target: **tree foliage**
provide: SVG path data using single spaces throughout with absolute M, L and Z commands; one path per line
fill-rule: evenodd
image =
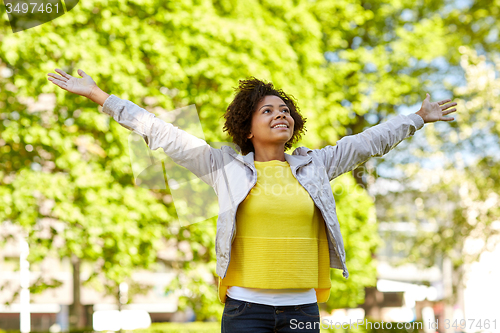
M 395 114 L 398 104 L 412 104 L 422 99 L 428 74 L 436 71 L 430 61 L 447 54 L 447 22 L 437 14 L 442 2 L 392 0 L 363 2 L 354 0 L 278 1 L 160 1 L 90 0 L 81 2 L 70 12 L 53 21 L 20 33 L 9 33 L 5 15 L 0 24 L 0 65 L 4 74 L 0 79 L 0 206 L 0 220 L 9 220 L 30 232 L 31 261 L 39 260 L 52 251 L 61 257 L 74 255 L 92 264 L 95 274 L 104 274 L 110 293 L 137 268 L 148 268 L 155 262 L 161 239 L 167 239 L 183 253 L 192 253 L 193 259 L 175 263 L 173 267 L 183 272 L 170 288 L 189 287 L 192 291 L 186 303 L 197 309 L 200 320 L 220 313 L 214 284 L 206 284 L 197 271 L 200 266 L 209 267 L 215 279 L 215 219 L 182 228 L 171 228 L 176 216 L 168 191 L 148 191 L 135 186 L 126 142 L 128 131 L 98 111 L 99 107 L 84 98 L 68 94 L 47 81 L 47 73 L 58 67 L 73 75 L 79 67 L 94 78 L 101 89 L 142 106 L 154 113 L 157 106 L 167 111 L 195 103 L 208 142 L 230 141 L 222 131 L 221 116 L 231 100 L 238 80 L 251 76 L 270 81 L 295 97 L 308 121 L 306 125 L 308 132 L 300 144 L 315 149 L 334 143 L 344 135 L 354 134 Z M 348 194 L 338 196 L 338 208 L 351 277 L 346 282 L 336 270 L 332 270 L 333 288 L 327 307 L 353 306 L 363 300 L 363 287 L 373 283 L 375 271 L 370 263 L 375 244 L 372 204 L 364 193 L 354 194 L 354 185 L 345 176 L 342 181 Z M 27 105 L 55 95 L 51 107 L 36 109 Z M 178 245 L 188 243 L 187 251 Z
M 495 51 L 480 55 L 468 46 L 463 45 L 459 47 L 460 61 L 460 68 L 464 73 L 463 82 L 458 86 L 449 85 L 448 87 L 456 98 L 459 111 L 456 123 L 452 123 L 448 126 L 426 126 L 421 143 L 417 145 L 410 144 L 395 150 L 405 150 L 416 157 L 396 166 L 393 160 L 384 163 L 400 171 L 393 179 L 402 184 L 408 185 L 395 191 L 376 194 L 378 215 L 388 221 L 405 221 L 415 224 L 418 233 L 413 240 L 404 239 L 396 246 L 408 255 L 398 263 L 416 263 L 424 267 L 441 266 L 444 258 L 452 259 L 454 271 L 453 286 L 455 291 L 467 282 L 464 274 L 473 262 L 477 261 L 483 252 L 493 250 L 500 242 L 499 178 L 498 171 L 500 161 L 498 157 L 500 130 L 498 114 L 498 102 L 500 59 Z M 480 40 L 481 36 L 472 35 L 473 40 Z M 454 293 L 450 301 L 456 300 L 457 293 Z

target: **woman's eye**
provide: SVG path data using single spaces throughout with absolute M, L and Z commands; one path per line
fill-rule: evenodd
M 287 109 L 283 109 L 282 111 L 284 111 L 288 113 L 291 112 Z M 266 109 L 264 112 L 264 113 L 268 111 L 272 111 L 270 109 Z

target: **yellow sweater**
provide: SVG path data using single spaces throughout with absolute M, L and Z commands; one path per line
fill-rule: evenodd
M 325 224 L 320 212 L 307 192 L 298 182 L 291 172 L 288 162 L 273 160 L 265 162 L 254 161 L 258 174 L 257 183 L 239 207 L 236 216 L 236 235 L 232 244 L 231 257 L 227 273 L 224 279 L 219 278 L 219 300 L 225 304 L 227 286 L 272 289 L 295 288 L 315 288 L 318 303 L 327 301 L 330 294 L 331 283 L 330 279 L 328 242 L 326 235 Z

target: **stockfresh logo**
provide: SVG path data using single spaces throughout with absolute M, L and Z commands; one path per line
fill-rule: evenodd
M 212 187 L 203 180 L 213 179 L 215 173 L 222 170 L 209 170 L 207 174 L 200 174 L 196 175 L 176 162 L 194 158 L 201 158 L 206 148 L 205 142 L 217 149 L 227 145 L 237 151 L 237 147 L 233 143 L 227 142 L 206 142 L 204 132 L 195 105 L 190 105 L 168 112 L 159 107 L 155 108 L 156 118 L 171 124 L 178 129 L 186 132 L 202 140 L 188 148 L 184 147 L 181 139 L 177 143 L 179 151 L 171 156 L 166 155 L 163 149 L 151 150 L 146 142 L 146 138 L 134 130 L 130 133 L 128 138 L 130 159 L 136 185 L 151 190 L 169 190 L 168 200 L 163 199 L 165 203 L 173 202 L 177 215 L 177 220 L 171 222 L 171 226 L 185 227 L 185 226 L 205 221 L 226 211 L 219 208 L 217 196 Z M 231 169 L 232 166 L 220 165 L 219 168 L 226 168 Z M 230 206 L 224 209 L 230 210 Z M 227 163 L 231 163 L 228 159 Z
M 78 4 L 79 0 L 3 0 L 5 5 L 10 24 L 13 32 L 14 33 L 29 29 L 53 20 L 63 15 L 71 10 Z

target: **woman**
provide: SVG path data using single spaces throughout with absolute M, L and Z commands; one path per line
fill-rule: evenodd
M 239 154 L 226 145 L 217 150 L 199 139 L 157 118 L 151 113 L 131 102 L 103 92 L 87 74 L 80 70 L 81 80 L 57 69 L 60 76 L 49 72 L 49 80 L 63 89 L 87 97 L 103 107 L 103 112 L 111 116 L 123 126 L 143 136 L 150 149 L 162 148 L 175 162 L 189 169 L 215 190 L 219 201 L 216 241 L 217 271 L 219 277 L 219 300 L 225 304 L 222 320 L 222 332 L 319 332 L 320 322 L 318 303 L 327 301 L 330 294 L 329 268 L 343 269 L 343 277 L 348 278 L 343 242 L 336 213 L 330 181 L 340 175 L 353 169 L 371 157 L 384 155 L 404 139 L 411 136 L 427 122 L 454 120 L 444 116 L 456 110 L 450 100 L 431 103 L 429 93 L 419 111 L 407 116 L 401 115 L 358 134 L 344 137 L 335 145 L 313 150 L 300 146 L 290 155 L 284 152 L 300 139 L 305 121 L 293 100 L 281 90 L 254 78 L 240 82 L 237 94 L 225 113 L 226 122 L 224 127 L 243 154 Z

